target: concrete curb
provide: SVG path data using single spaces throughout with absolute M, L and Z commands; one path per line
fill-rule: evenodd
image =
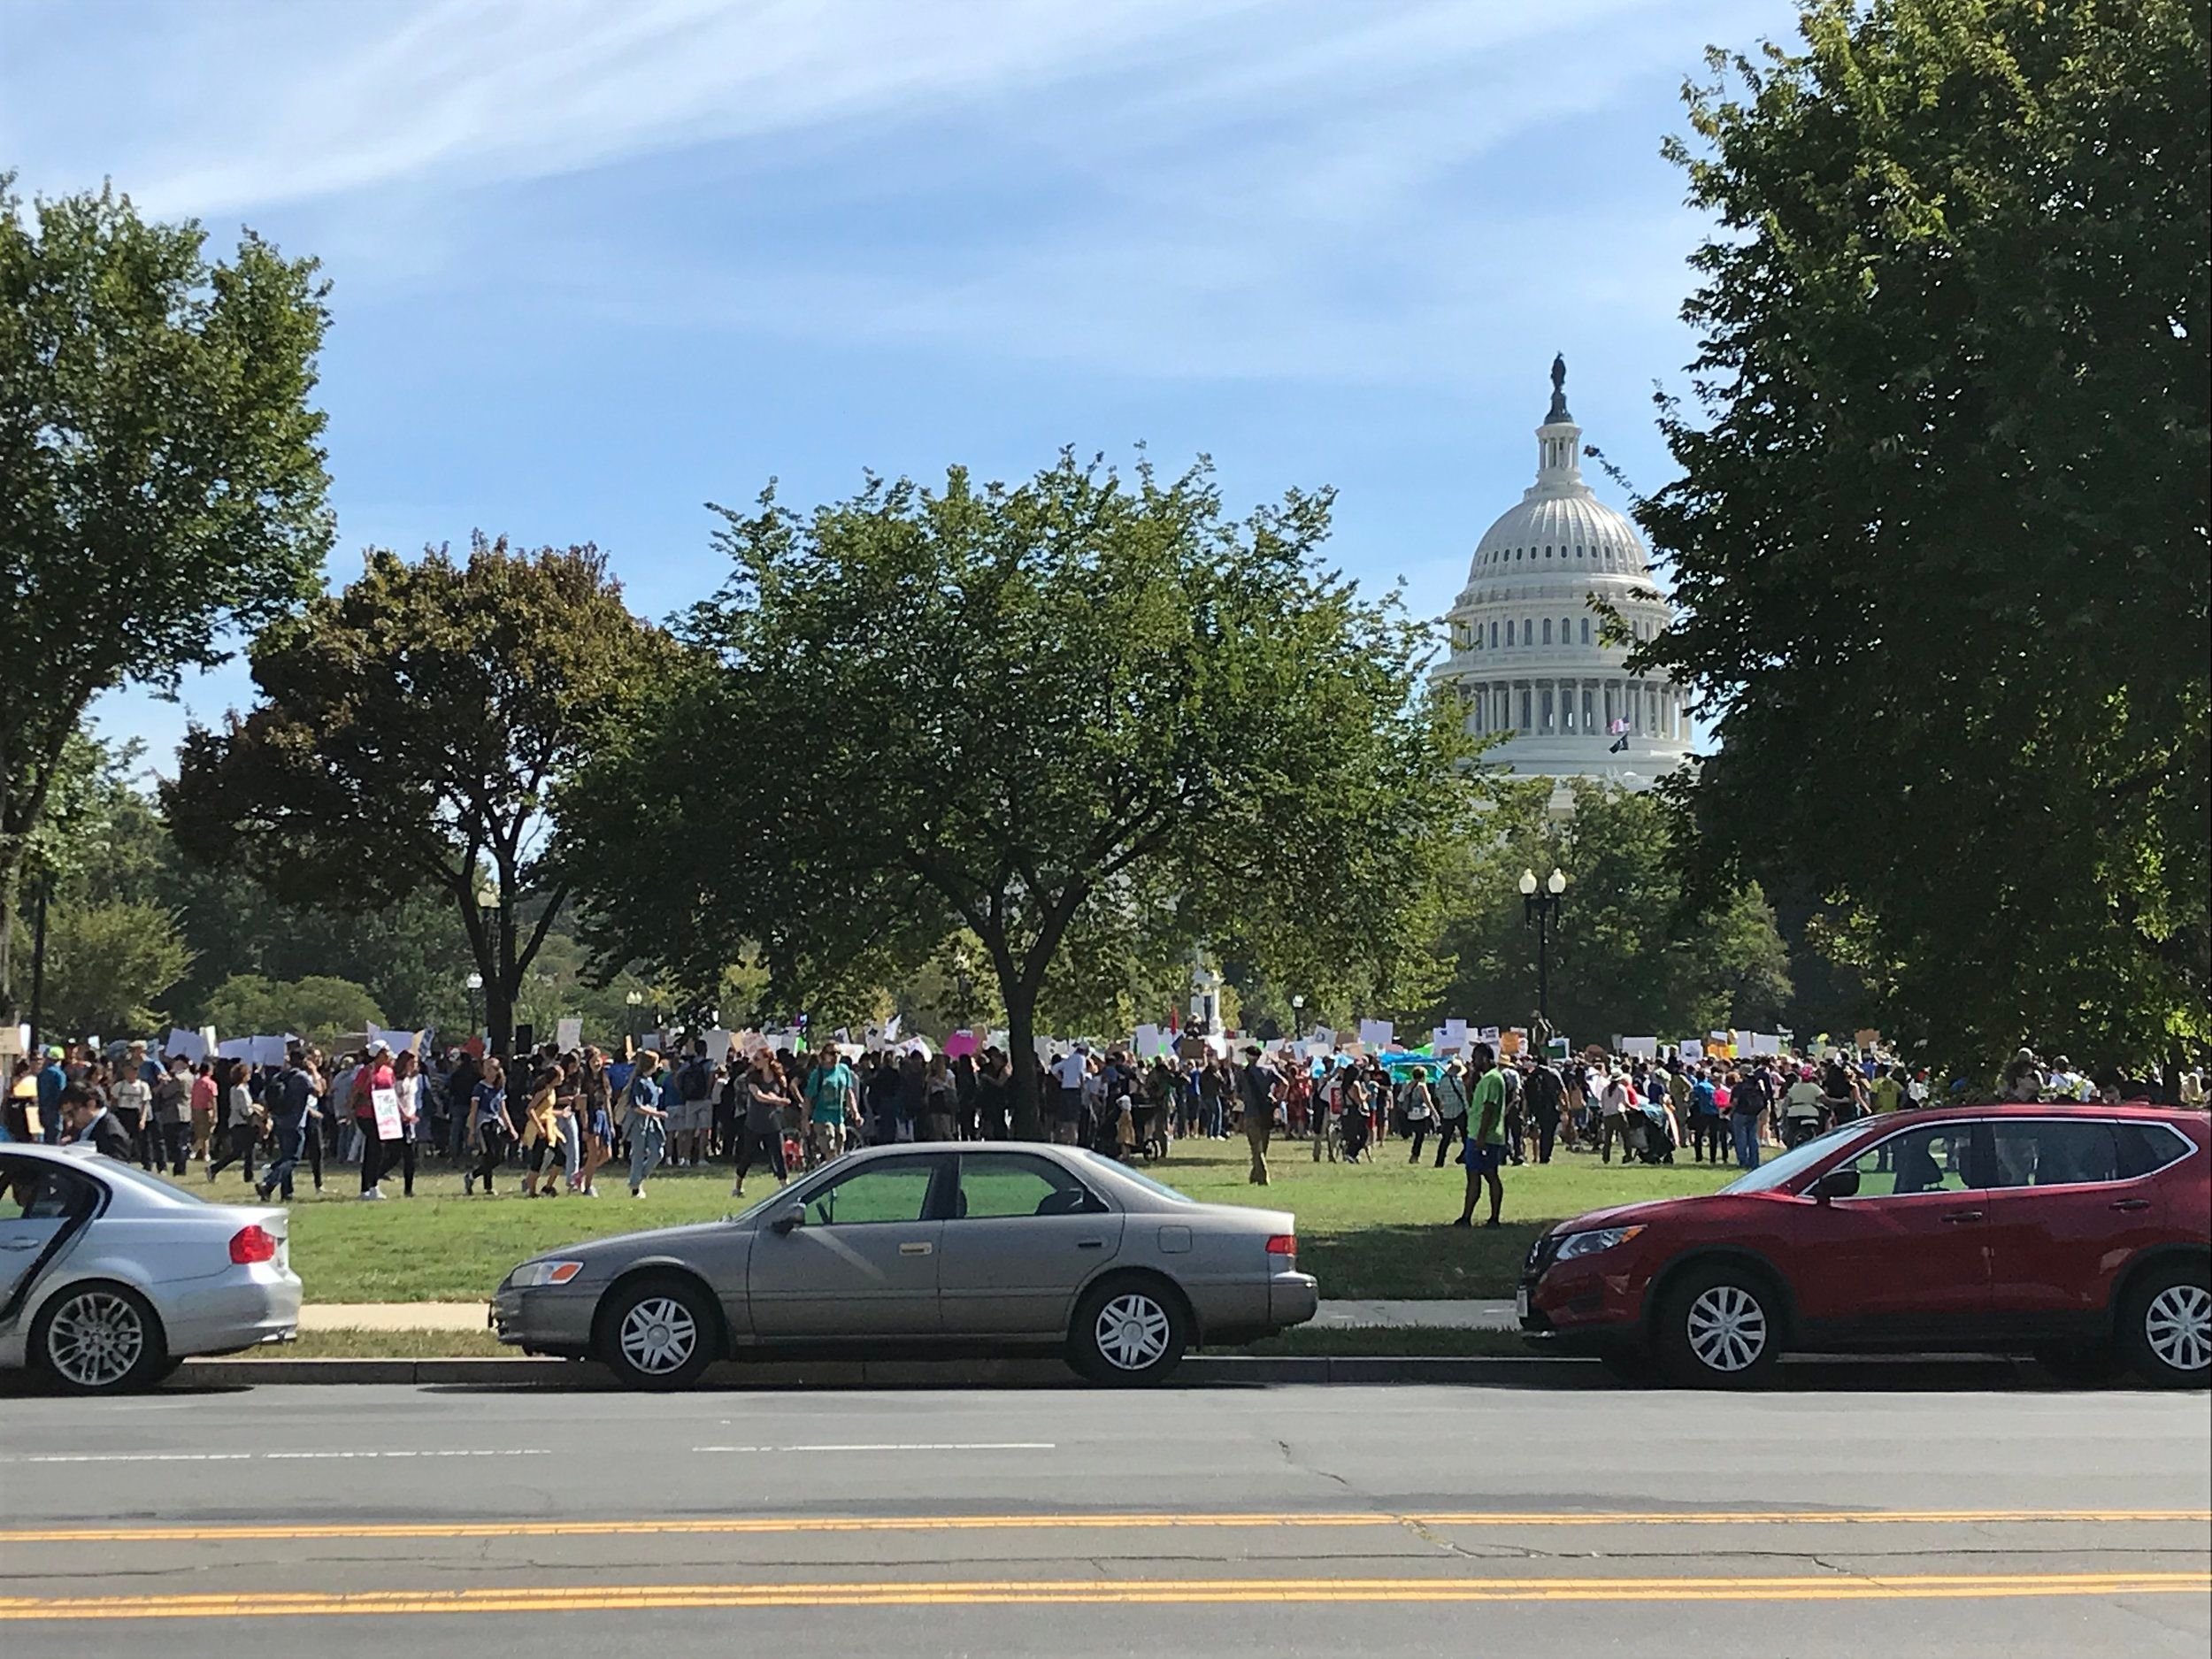
M 1445 1385 L 1532 1387 L 1613 1386 L 1595 1360 L 1557 1356 L 1270 1356 L 1200 1355 L 1187 1358 L 1174 1379 L 1178 1386 L 1340 1385 Z M 597 1363 L 549 1358 L 450 1357 L 411 1359 L 221 1359 L 188 1361 L 177 1381 L 200 1386 L 356 1385 L 613 1389 L 618 1386 Z M 719 1363 L 708 1371 L 703 1386 L 726 1388 L 812 1388 L 1045 1387 L 1080 1386 L 1073 1372 L 1056 1358 L 957 1361 L 772 1361 Z M 1801 1359 L 1785 1363 L 1784 1386 L 1983 1390 L 2042 1383 L 2042 1374 L 2027 1361 L 1984 1355 L 1908 1358 Z

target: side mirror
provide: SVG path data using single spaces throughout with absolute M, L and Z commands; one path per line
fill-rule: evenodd
M 1806 1191 L 1817 1202 L 1824 1204 L 1836 1198 L 1849 1198 L 1856 1195 L 1860 1186 L 1860 1172 L 1854 1167 L 1841 1167 L 1829 1171 L 1814 1182 Z
M 769 1221 L 770 1229 L 780 1236 L 785 1236 L 803 1225 L 804 1217 L 803 1207 L 795 1204 L 776 1213 Z

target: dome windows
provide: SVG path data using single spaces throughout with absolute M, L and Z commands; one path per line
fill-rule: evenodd
M 1489 646 L 1494 649 L 1499 645 L 1499 624 L 1494 619 L 1489 626 Z
M 1552 644 L 1552 627 L 1550 619 L 1547 617 L 1542 623 L 1542 642 L 1547 645 Z

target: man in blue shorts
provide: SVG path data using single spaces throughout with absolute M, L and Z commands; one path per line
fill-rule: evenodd
M 1507 1153 L 1506 1112 L 1507 1100 L 1504 1081 L 1495 1064 L 1494 1051 L 1487 1044 L 1477 1043 L 1471 1051 L 1473 1070 L 1479 1074 L 1470 1103 L 1470 1124 L 1460 1157 L 1467 1171 L 1463 1213 L 1451 1225 L 1464 1227 L 1472 1225 L 1472 1217 L 1483 1181 L 1487 1180 L 1491 1210 L 1485 1227 L 1499 1228 L 1502 1194 L 1501 1170 Z

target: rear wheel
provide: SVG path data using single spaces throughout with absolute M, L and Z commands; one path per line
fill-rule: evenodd
M 1070 1334 L 1070 1360 L 1077 1371 L 1093 1381 L 1132 1385 L 1150 1384 L 1163 1379 L 1178 1366 L 1187 1344 L 1189 1323 L 1179 1297 L 1150 1279 L 1121 1279 L 1095 1286 L 1078 1303 Z
M 1655 1331 L 1655 1353 L 1665 1379 L 1681 1387 L 1747 1388 L 1769 1382 L 1782 1351 L 1778 1299 L 1770 1285 L 1757 1273 L 1722 1263 L 1692 1270 L 1669 1289 L 1660 1309 Z
M 47 1302 L 40 1312 L 32 1335 L 31 1355 L 41 1373 L 56 1387 L 73 1394 L 122 1393 L 151 1386 L 168 1372 L 169 1363 L 162 1327 L 150 1304 L 136 1292 L 119 1284 L 98 1282 L 70 1286 Z
M 2204 1263 L 2177 1264 L 2153 1270 L 2130 1291 L 2120 1317 L 2121 1344 L 2131 1367 L 2147 1380 L 2161 1386 L 2203 1387 L 2212 1379 L 2212 1273 Z
M 717 1318 L 710 1299 L 696 1286 L 680 1279 L 653 1278 L 636 1280 L 614 1288 L 600 1317 L 597 1356 L 622 1383 L 633 1388 L 665 1391 L 695 1385 L 713 1358 Z

